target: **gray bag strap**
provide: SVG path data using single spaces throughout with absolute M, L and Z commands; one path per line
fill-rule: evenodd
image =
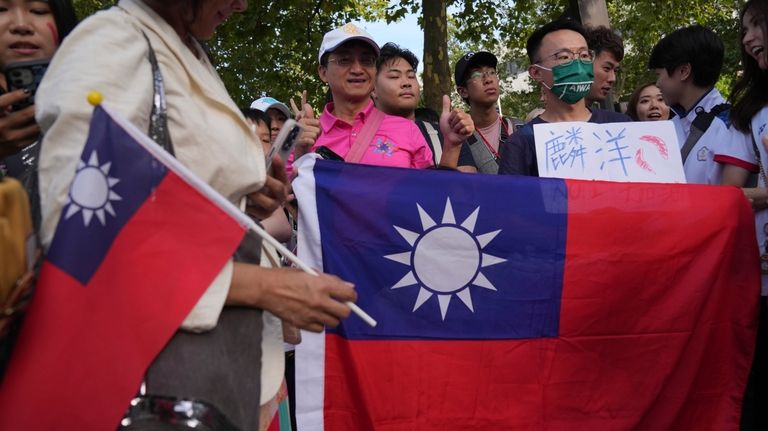
M 690 132 L 686 141 L 684 145 L 681 150 L 682 161 L 684 165 L 689 155 L 693 148 L 706 131 L 693 127 L 691 127 Z
M 685 163 L 690 153 L 696 144 L 709 128 L 715 117 L 726 111 L 730 108 L 730 104 L 724 103 L 715 106 L 708 112 L 700 107 L 696 108 L 697 115 L 692 123 L 688 137 L 681 150 L 682 162 Z
M 476 130 L 470 139 L 466 140 L 479 173 L 493 174 L 497 174 L 499 167 L 498 163 L 494 155 L 484 143 L 483 139 Z
M 175 154 L 168 127 L 167 107 L 164 86 L 164 82 L 153 47 L 146 33 L 141 31 L 149 47 L 148 57 L 152 68 L 153 88 L 153 104 L 150 116 L 150 122 L 148 132 L 148 136 L 174 157 Z

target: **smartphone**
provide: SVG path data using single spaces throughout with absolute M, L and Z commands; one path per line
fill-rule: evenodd
M 273 156 L 276 154 L 285 162 L 294 148 L 303 129 L 299 123 L 292 119 L 285 120 L 285 122 L 266 157 L 266 168 L 268 171 L 271 166 Z
M 325 160 L 329 160 L 338 161 L 344 162 L 345 160 L 340 156 L 328 148 L 324 146 L 320 146 L 314 151 L 319 155 Z
M 13 110 L 19 110 L 34 104 L 34 96 L 39 85 L 48 67 L 49 59 L 37 60 L 13 63 L 7 65 L 4 70 L 4 74 L 6 79 L 6 84 L 9 92 L 21 89 L 27 89 L 30 95 L 27 99 L 13 106 Z

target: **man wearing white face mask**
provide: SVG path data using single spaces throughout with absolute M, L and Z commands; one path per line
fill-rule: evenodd
M 605 123 L 631 121 L 626 115 L 598 109 L 590 110 L 586 105 L 585 98 L 589 91 L 594 78 L 593 67 L 594 53 L 588 49 L 585 30 L 579 23 L 569 20 L 562 20 L 549 23 L 536 30 L 527 40 L 527 52 L 531 65 L 528 70 L 532 79 L 542 84 L 546 110 L 513 134 L 500 148 L 499 174 L 512 174 L 538 176 L 538 172 L 533 129 L 533 125 L 550 122 L 586 121 L 594 123 Z

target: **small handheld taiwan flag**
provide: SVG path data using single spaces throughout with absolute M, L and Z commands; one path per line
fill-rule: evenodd
M 128 122 L 101 106 L 94 108 L 89 135 L 43 267 L 37 288 L 0 390 L 0 430 L 50 430 L 57 429 L 102 430 L 116 429 L 133 396 L 137 393 L 145 371 L 228 261 L 247 230 L 234 207 Z

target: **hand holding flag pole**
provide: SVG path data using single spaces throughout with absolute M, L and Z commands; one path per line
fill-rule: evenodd
M 300 269 L 309 274 L 315 276 L 319 275 L 317 271 L 307 265 L 297 256 L 284 246 L 261 227 L 248 217 L 249 222 L 248 227 L 271 245 L 276 248 L 279 253 L 284 256 L 296 265 Z M 344 304 L 348 306 L 351 310 L 369 325 L 374 328 L 377 324 L 377 321 L 354 303 L 350 301 L 346 301 Z
M 94 106 L 99 105 L 112 116 L 115 121 L 136 138 L 137 142 L 161 162 L 174 171 L 187 182 L 210 198 L 221 210 L 226 212 L 244 227 L 253 231 L 304 272 L 317 277 L 319 273 L 305 263 L 273 237 L 249 217 L 224 198 L 216 191 L 198 177 L 139 130 L 132 124 L 102 104 L 103 98 L 101 93 L 95 91 L 88 94 L 88 101 Z M 354 303 L 346 300 L 346 305 L 365 322 L 372 327 L 377 326 L 377 321 Z

